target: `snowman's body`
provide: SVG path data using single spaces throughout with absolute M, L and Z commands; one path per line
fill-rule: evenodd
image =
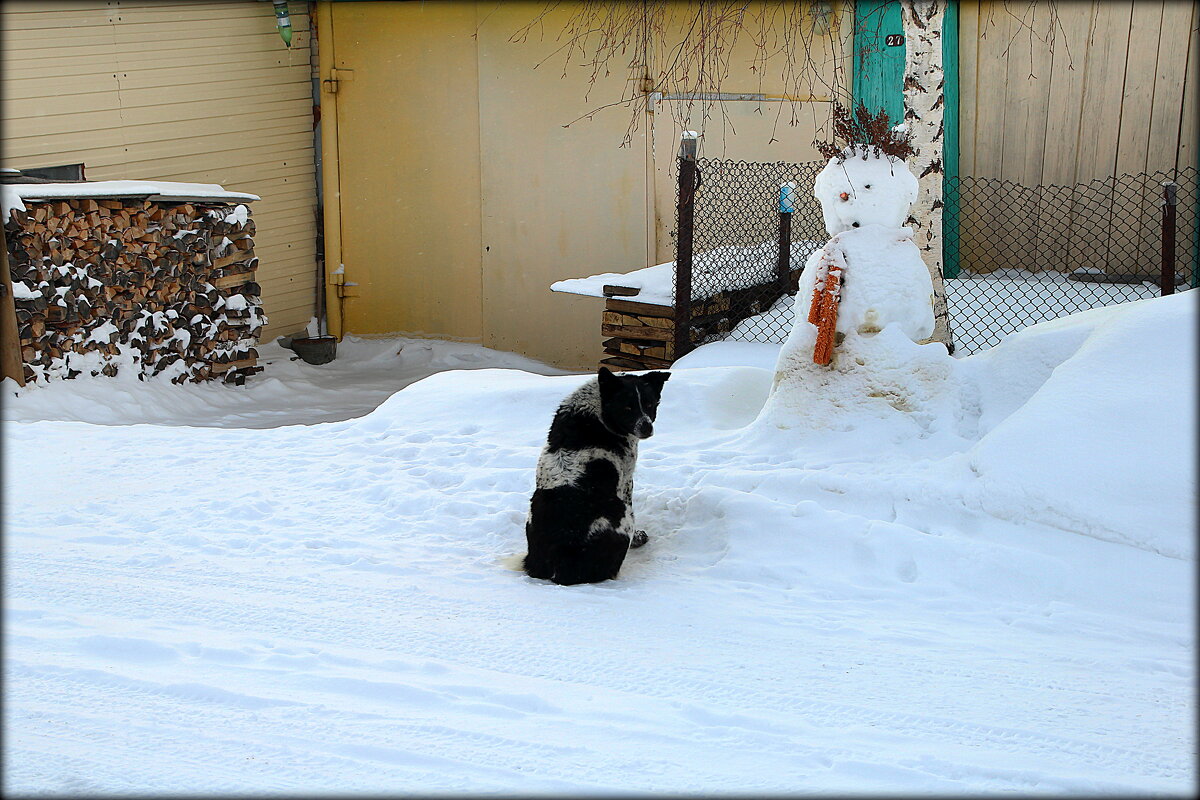
M 844 336 L 854 334 L 871 336 L 890 324 L 897 324 L 913 342 L 928 339 L 933 331 L 932 282 L 909 228 L 892 228 L 872 223 L 836 234 L 822 249 L 811 254 L 800 277 L 795 311 L 798 320 L 807 320 L 821 260 L 832 256 L 844 262 L 836 331 Z
M 933 283 L 908 227 L 903 227 L 917 193 L 917 180 L 901 161 L 872 153 L 864 159 L 861 151 L 848 151 L 846 160 L 831 159 L 814 182 L 814 193 L 820 203 L 831 240 L 810 256 L 800 277 L 792 332 L 780 352 L 772 393 L 762 416 L 780 427 L 843 428 L 838 411 L 847 407 L 872 408 L 875 416 L 889 418 L 901 413 L 922 428 L 925 409 L 950 371 L 946 350 L 939 344 L 919 345 L 934 333 Z M 832 360 L 827 366 L 813 362 L 818 326 L 808 321 L 814 290 L 830 262 L 843 267 Z

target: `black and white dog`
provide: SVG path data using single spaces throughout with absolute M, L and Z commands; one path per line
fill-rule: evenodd
M 523 562 L 526 574 L 565 585 L 596 582 L 615 578 L 630 547 L 639 547 L 647 541 L 645 532 L 635 531 L 632 503 L 633 476 L 639 440 L 651 436 L 662 388 L 671 373 L 663 372 L 618 376 L 601 366 L 597 376 L 569 395 L 558 407 L 537 464 L 536 484 L 526 525 L 528 552 Z

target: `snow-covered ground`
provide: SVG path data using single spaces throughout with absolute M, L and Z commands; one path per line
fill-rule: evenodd
M 239 388 L 214 382 L 176 386 L 166 381 L 139 381 L 135 375 L 119 374 L 116 378 L 101 380 L 53 380 L 15 393 L 12 382 L 5 383 L 5 419 L 24 422 L 45 420 L 74 421 L 115 425 L 144 423 L 179 426 L 259 428 L 338 421 L 366 415 L 401 388 L 441 371 L 492 368 L 516 369 L 548 375 L 563 375 L 567 372 L 518 355 L 457 342 L 421 339 L 367 339 L 348 337 L 337 345 L 336 360 L 320 366 L 309 365 L 273 340 L 257 347 L 264 371 Z
M 1196 292 L 1078 314 L 1019 332 L 985 353 L 953 362 L 962 404 L 920 438 L 859 435 L 854 403 L 829 431 L 803 436 L 754 424 L 770 390 L 777 345 L 726 342 L 703 347 L 679 361 L 665 390 L 654 438 L 643 442 L 634 503 L 650 544 L 632 552 L 616 582 L 560 588 L 514 571 L 537 455 L 556 404 L 586 376 L 533 374 L 531 362 L 465 345 L 381 341 L 344 343 L 335 362 L 315 368 L 264 347 L 267 370 L 243 387 L 150 385 L 95 378 L 5 394 L 5 791 L 35 793 L 740 793 L 1193 793 L 1195 789 L 1195 355 Z

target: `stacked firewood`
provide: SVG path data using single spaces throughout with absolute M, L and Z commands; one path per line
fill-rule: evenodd
M 668 368 L 677 357 L 675 308 L 640 302 L 630 299 L 638 293 L 636 289 L 606 286 L 606 305 L 602 320 L 602 334 L 608 337 L 603 341 L 605 357 L 601 362 L 613 368 L 638 370 Z M 764 310 L 759 302 L 746 304 L 748 311 L 740 316 L 731 313 L 732 299 L 750 295 L 745 289 L 731 292 L 722 292 L 711 298 L 693 301 L 689 328 L 690 344 L 696 346 L 714 335 L 727 334 L 743 316 Z M 611 289 L 620 290 L 620 294 L 607 291 Z M 754 291 L 761 291 L 761 287 L 754 287 Z
M 604 342 L 605 357 L 601 362 L 615 368 L 640 370 L 669 367 L 675 356 L 675 331 L 674 308 L 610 297 L 607 302 L 602 321 L 602 334 L 609 337 Z
M 607 337 L 603 342 L 605 357 L 600 362 L 615 369 L 628 370 L 660 369 L 669 367 L 680 354 L 676 353 L 676 311 L 674 307 L 640 302 L 635 299 L 641 290 L 631 287 L 606 285 L 602 288 L 607 300 L 602 320 L 602 334 Z M 787 284 L 776 281 L 723 291 L 702 299 L 693 299 L 690 309 L 688 328 L 689 348 L 726 336 L 743 319 L 766 311 L 784 294 L 795 293 L 800 270 L 794 270 L 789 274 Z
M 256 371 L 257 335 L 266 320 L 260 307 L 253 239 L 255 228 L 246 206 L 219 201 L 197 202 L 81 198 L 25 202 L 26 210 L 13 210 L 4 224 L 26 381 L 133 370 L 141 377 L 160 376 L 177 383 L 218 378 L 239 384 Z

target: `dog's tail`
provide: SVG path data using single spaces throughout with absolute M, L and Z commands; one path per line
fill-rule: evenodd
M 524 553 L 501 556 L 497 560 L 500 566 L 506 569 L 518 572 L 524 572 L 525 568 L 524 563 L 527 554 Z

